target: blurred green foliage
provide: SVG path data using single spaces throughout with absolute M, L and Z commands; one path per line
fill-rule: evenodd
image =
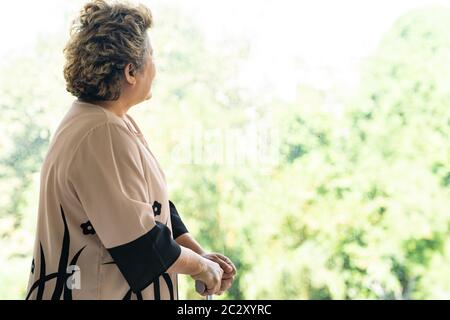
M 358 91 L 346 101 L 344 111 L 338 115 L 325 111 L 325 92 L 299 84 L 295 102 L 285 102 L 262 90 L 257 96 L 242 89 L 234 79 L 240 65 L 245 62 L 249 48 L 246 39 L 225 39 L 221 50 L 207 47 L 197 26 L 174 7 L 160 9 L 161 18 L 153 33 L 158 72 L 150 108 L 132 110 L 166 173 L 171 195 L 191 232 L 206 249 L 225 253 L 237 264 L 238 276 L 232 289 L 220 299 L 449 299 L 450 295 L 450 148 L 448 140 L 450 133 L 450 10 L 445 8 L 420 9 L 404 16 L 387 32 L 375 52 L 365 63 Z M 0 299 L 23 298 L 30 267 L 39 189 L 39 171 L 51 134 L 73 99 L 65 92 L 62 74 L 64 35 L 59 39 L 43 39 L 31 56 L 12 57 L 2 62 L 0 81 L 0 132 L 4 138 L 0 144 Z M 279 160 L 275 165 L 240 163 L 235 165 L 174 162 L 174 149 L 191 137 L 195 124 L 207 130 L 243 128 L 249 121 L 245 111 L 249 106 L 255 107 L 257 120 L 268 120 L 277 130 Z M 191 279 L 180 275 L 180 297 L 199 300 Z

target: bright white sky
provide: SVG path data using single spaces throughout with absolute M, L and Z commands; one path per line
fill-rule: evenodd
M 243 82 L 255 84 L 255 91 L 260 81 L 270 80 L 277 83 L 282 95 L 288 95 L 291 88 L 288 84 L 306 81 L 326 88 L 330 70 L 334 76 L 340 77 L 334 81 L 351 84 L 357 79 L 358 62 L 375 48 L 381 36 L 399 16 L 415 8 L 428 5 L 437 4 L 450 6 L 450 0 L 380 0 L 374 1 L 352 0 L 305 0 L 301 1 L 273 0 L 228 0 L 224 1 L 202 0 L 141 0 L 151 8 L 157 4 L 170 2 L 186 10 L 203 28 L 206 36 L 212 44 L 226 35 L 238 36 L 243 35 L 252 40 L 252 56 L 240 78 Z M 53 33 L 68 32 L 68 22 L 63 13 L 69 11 L 75 14 L 86 1 L 78 0 L 64 1 L 56 0 L 9 1 L 2 3 L 2 12 L 5 12 L 0 20 L 0 36 L 2 40 L 0 55 L 29 51 L 38 33 L 50 37 Z M 292 72 L 292 60 L 305 64 L 305 68 L 298 72 Z M 153 14 L 157 17 L 157 11 Z

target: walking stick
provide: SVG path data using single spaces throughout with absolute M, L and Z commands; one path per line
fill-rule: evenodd
M 195 283 L 196 291 L 200 294 L 202 294 L 205 290 L 206 292 L 206 287 L 204 283 L 198 280 L 196 280 Z M 212 295 L 206 295 L 206 300 L 213 300 L 213 299 Z

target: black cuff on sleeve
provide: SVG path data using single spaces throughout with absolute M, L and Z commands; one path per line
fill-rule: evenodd
M 134 292 L 139 292 L 151 284 L 154 280 L 165 272 L 177 259 L 181 253 L 181 248 L 174 240 L 171 236 L 170 229 L 165 225 L 157 221 L 156 224 L 149 232 L 135 240 L 130 242 L 113 248 L 109 248 L 108 250 L 124 277 Z
M 179 236 L 185 233 L 189 233 L 186 227 L 180 217 L 174 204 L 169 200 L 169 202 L 171 218 L 172 225 L 173 237 L 175 239 Z

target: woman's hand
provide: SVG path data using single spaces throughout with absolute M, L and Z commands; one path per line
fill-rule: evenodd
M 223 271 L 218 263 L 203 257 L 198 257 L 203 260 L 202 265 L 202 270 L 200 273 L 192 275 L 192 279 L 202 281 L 206 287 L 206 290 L 200 294 L 204 296 L 207 295 L 217 294 L 221 291 L 221 287 L 223 275 Z
M 236 273 L 236 268 L 232 261 L 227 257 L 221 254 L 217 253 L 206 253 L 201 256 L 212 261 L 216 262 L 222 268 L 223 272 L 221 281 L 220 290 L 216 294 L 220 295 L 231 287 L 235 277 Z
M 184 233 L 176 238 L 176 242 L 181 246 L 185 248 L 188 248 L 193 251 L 199 255 L 203 258 L 210 261 L 211 263 L 214 262 L 220 266 L 219 268 L 223 273 L 220 280 L 220 287 L 216 294 L 221 294 L 232 286 L 233 281 L 236 274 L 236 268 L 232 261 L 227 257 L 221 254 L 217 253 L 209 253 L 205 252 L 198 242 L 188 233 Z M 211 287 L 206 284 L 208 289 Z

